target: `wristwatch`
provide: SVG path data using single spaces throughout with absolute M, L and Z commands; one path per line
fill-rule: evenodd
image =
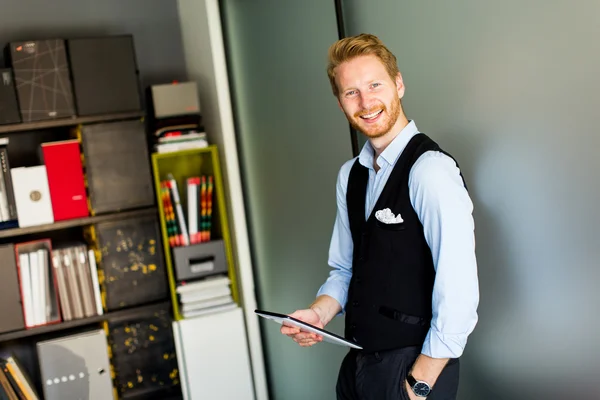
M 427 382 L 423 381 L 417 380 L 409 373 L 407 377 L 407 382 L 411 388 L 414 394 L 419 397 L 426 397 L 430 394 L 431 390 L 430 386 Z

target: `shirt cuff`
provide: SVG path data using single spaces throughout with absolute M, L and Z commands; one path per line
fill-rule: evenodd
M 461 356 L 466 345 L 468 335 L 464 334 L 445 334 L 432 328 L 430 328 L 423 345 L 422 352 L 423 354 L 432 358 L 457 358 Z
M 348 295 L 347 290 L 347 285 L 342 282 L 335 280 L 327 280 L 321 287 L 318 292 L 316 297 L 323 295 L 327 295 L 335 299 L 340 304 L 342 309 L 340 313 L 336 314 L 339 316 L 344 314 Z

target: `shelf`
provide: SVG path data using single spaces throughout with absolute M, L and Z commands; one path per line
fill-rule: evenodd
M 184 204 L 187 202 L 185 189 L 187 177 L 203 174 L 214 176 L 212 237 L 221 239 L 224 243 L 229 277 L 231 281 L 231 289 L 234 302 L 240 306 L 240 295 L 238 287 L 238 278 L 234 262 L 233 247 L 231 241 L 223 181 L 218 153 L 217 145 L 209 145 L 208 147 L 189 149 L 165 153 L 152 153 L 152 159 L 153 171 L 163 242 L 165 260 L 172 300 L 174 320 L 178 321 L 184 319 L 180 310 L 179 301 L 176 289 L 178 284 L 174 270 L 174 263 L 172 250 L 169 245 L 167 226 L 160 189 L 161 181 L 171 174 L 176 181 Z
M 142 217 L 150 215 L 156 215 L 157 210 L 156 207 L 149 207 L 135 210 L 124 211 L 100 215 L 54 222 L 55 223 L 19 228 L 13 228 L 0 230 L 0 239 L 26 235 L 60 230 L 68 228 L 90 225 L 97 223 L 118 220 L 133 217 Z
M 73 328 L 96 324 L 108 320 L 123 320 L 136 318 L 138 316 L 150 313 L 152 311 L 171 307 L 169 300 L 160 302 L 154 303 L 122 310 L 109 312 L 102 315 L 78 319 L 22 330 L 5 333 L 0 334 L 0 342 L 2 342 L 29 337 L 67 330 Z
M 66 118 L 22 123 L 7 125 L 0 125 L 0 134 L 28 131 L 60 127 L 77 126 L 75 125 L 84 124 L 106 122 L 124 119 L 141 118 L 146 114 L 142 111 L 131 112 L 81 117 Z
M 152 153 L 152 157 L 158 159 L 156 160 L 161 160 L 175 158 L 184 157 L 194 155 L 202 154 L 204 153 L 210 155 L 212 151 L 216 150 L 216 145 L 212 144 L 206 147 L 186 149 L 179 150 L 162 153 Z

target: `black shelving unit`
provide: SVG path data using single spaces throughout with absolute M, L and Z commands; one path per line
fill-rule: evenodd
M 0 134 L 39 130 L 44 129 L 64 127 L 75 126 L 81 124 L 97 123 L 106 122 L 110 122 L 127 119 L 140 118 L 146 114 L 141 111 L 136 111 L 134 112 L 122 113 L 103 115 L 68 118 L 65 118 L 16 124 L 4 125 L 0 125 Z
M 48 224 L 34 226 L 21 228 L 13 228 L 0 230 L 0 239 L 10 238 L 27 235 L 54 231 L 83 226 L 104 222 L 114 221 L 134 217 L 141 217 L 157 214 L 157 207 L 148 207 L 139 209 L 116 212 L 93 216 L 83 218 L 79 218 L 56 222 Z
M 9 153 L 21 154 L 27 151 L 31 152 L 31 147 L 37 147 L 43 141 L 59 140 L 64 139 L 64 132 L 80 124 L 89 124 L 137 119 L 142 119 L 146 113 L 142 111 L 130 112 L 40 121 L 7 125 L 0 125 L 0 136 L 10 137 Z M 72 228 L 83 227 L 99 223 L 116 221 L 132 218 L 141 218 L 158 214 L 158 207 L 150 206 L 105 213 L 86 217 L 53 222 L 34 226 L 0 229 L 0 243 L 27 241 L 36 236 L 56 237 L 60 240 L 82 238 L 81 232 L 74 232 L 68 233 Z M 0 346 L 6 342 L 34 336 L 41 335 L 77 327 L 81 327 L 105 320 L 109 317 L 128 316 L 132 318 L 146 314 L 147 309 L 145 305 L 126 310 L 113 312 L 99 316 L 74 320 L 11 332 L 0 333 Z M 14 138 L 21 137 L 25 134 L 30 134 L 30 140 L 13 142 Z
M 0 343 L 35 336 L 39 336 L 62 331 L 74 328 L 92 325 L 109 320 L 118 320 L 134 318 L 140 315 L 146 315 L 154 310 L 171 306 L 167 300 L 162 302 L 154 303 L 106 313 L 102 315 L 78 319 L 52 324 L 0 334 Z
M 34 384 L 38 394 L 43 393 L 36 346 L 37 342 L 82 332 L 93 329 L 105 327 L 105 323 L 113 323 L 121 321 L 142 321 L 156 314 L 171 310 L 171 304 L 168 297 L 122 309 L 109 311 L 101 315 L 59 322 L 52 324 L 0 333 L 0 351 L 9 351 L 15 355 Z M 41 143 L 68 139 L 72 138 L 72 128 L 80 125 L 141 119 L 145 117 L 145 111 L 121 113 L 60 119 L 8 125 L 0 125 L 0 137 L 7 137 L 9 141 L 8 150 L 11 168 L 35 165 L 38 159 L 36 153 Z M 150 216 L 158 216 L 158 208 L 155 204 L 150 206 L 117 211 L 34 226 L 0 229 L 0 243 L 16 243 L 48 238 L 59 243 L 79 242 L 84 241 L 84 230 L 77 229 L 101 223 L 118 221 L 134 218 L 146 218 Z M 165 390 L 163 398 L 181 398 L 180 386 L 173 386 Z M 23 313 L 22 309 L 16 307 L 14 313 Z

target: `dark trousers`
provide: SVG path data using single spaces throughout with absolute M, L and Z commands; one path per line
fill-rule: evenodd
M 405 383 L 406 378 L 411 367 L 420 353 L 421 347 L 408 347 L 400 349 L 368 354 L 353 350 L 348 353 L 341 364 L 336 388 L 337 400 L 409 400 Z M 427 400 L 456 400 L 459 381 L 459 359 L 451 359 L 438 378 Z

